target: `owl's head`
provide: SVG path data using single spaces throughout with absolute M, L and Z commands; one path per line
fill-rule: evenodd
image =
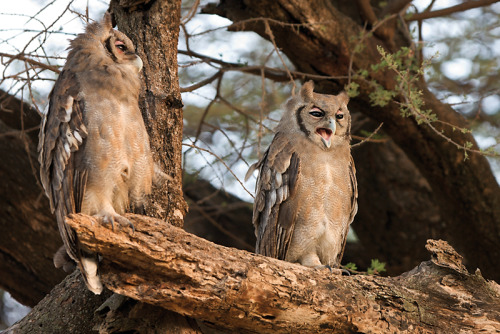
M 290 99 L 285 105 L 285 113 L 282 118 L 278 127 L 278 131 L 284 131 L 295 134 L 304 136 L 324 149 L 329 150 L 340 144 L 350 143 L 350 135 L 351 117 L 347 105 L 350 99 L 345 91 L 337 95 L 332 95 L 313 93 L 314 85 L 313 81 L 308 81 L 303 86 L 298 95 Z
M 100 65 L 108 65 L 112 63 L 123 65 L 129 65 L 138 72 L 142 69 L 143 63 L 139 56 L 135 52 L 135 48 L 131 40 L 122 32 L 113 29 L 111 16 L 109 12 L 106 12 L 103 18 L 100 22 L 95 22 L 88 25 L 84 34 L 78 35 L 71 43 L 71 49 L 76 52 L 80 51 L 84 51 L 89 54 L 100 56 L 101 60 Z M 108 64 L 102 64 L 103 59 L 107 59 Z

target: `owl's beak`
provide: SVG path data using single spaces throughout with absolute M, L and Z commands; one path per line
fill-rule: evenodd
M 331 144 L 331 138 L 333 134 L 334 136 L 336 129 L 336 123 L 335 118 L 331 118 L 330 117 L 326 128 L 317 128 L 316 131 L 317 134 L 320 135 L 322 141 L 326 148 L 330 148 Z
M 141 58 L 137 55 L 136 54 L 136 58 L 134 62 L 135 63 L 133 63 L 137 70 L 137 72 L 140 72 L 143 66 L 143 62 Z

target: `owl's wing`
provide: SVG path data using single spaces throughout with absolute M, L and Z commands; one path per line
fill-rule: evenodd
M 357 202 L 358 196 L 358 192 L 356 175 L 356 171 L 354 162 L 352 156 L 350 157 L 349 172 L 352 190 L 351 203 L 351 209 L 350 213 L 349 224 L 351 224 L 357 212 L 358 208 Z
M 49 104 L 46 113 L 43 117 L 39 137 L 39 147 L 38 145 L 41 181 L 49 200 L 52 211 L 55 211 L 60 233 L 67 251 L 71 258 L 78 260 L 75 233 L 63 221 L 68 214 L 80 211 L 88 172 L 75 164 L 75 155 L 82 146 L 87 135 L 87 130 L 84 124 L 83 113 L 85 105 L 75 73 L 65 68 L 61 73 L 49 97 Z
M 292 237 L 295 224 L 296 212 L 288 200 L 295 192 L 300 166 L 299 158 L 286 137 L 277 133 L 267 151 L 255 167 L 251 167 L 250 170 L 259 169 L 253 215 L 253 222 L 257 239 L 256 253 L 284 260 Z
M 351 204 L 348 223 L 348 227 L 345 229 L 342 241 L 342 245 L 341 250 L 337 258 L 336 263 L 340 265 L 343 255 L 346 243 L 348 231 L 349 231 L 349 226 L 352 222 L 357 212 L 358 208 L 357 200 L 358 196 L 357 182 L 356 175 L 356 171 L 354 163 L 352 156 L 350 156 L 349 171 L 350 182 L 352 191 L 351 198 Z

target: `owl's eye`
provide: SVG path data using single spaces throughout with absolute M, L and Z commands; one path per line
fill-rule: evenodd
M 127 50 L 127 48 L 124 43 L 120 41 L 116 41 L 115 43 L 115 47 L 119 49 L 119 50 L 123 52 Z
M 336 114 L 335 118 L 336 116 L 336 119 L 343 119 L 344 115 L 345 114 L 338 113 L 340 114 Z
M 314 117 L 322 117 L 326 114 L 323 111 L 316 107 L 314 107 L 314 109 L 313 107 L 309 113 L 311 115 Z

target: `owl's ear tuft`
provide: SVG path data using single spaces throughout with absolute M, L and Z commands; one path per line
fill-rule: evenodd
M 309 101 L 313 99 L 314 82 L 311 80 L 309 81 L 307 81 L 302 87 L 300 91 L 300 95 L 303 100 L 305 101 Z
M 112 18 L 110 13 L 108 12 L 106 12 L 103 17 L 102 21 L 101 22 L 101 26 L 106 30 L 111 30 L 113 26 L 112 25 Z
M 343 91 L 341 92 L 336 96 L 341 100 L 339 101 L 341 101 L 345 103 L 346 104 L 348 103 L 350 98 L 349 97 L 347 93 L 348 92 Z

